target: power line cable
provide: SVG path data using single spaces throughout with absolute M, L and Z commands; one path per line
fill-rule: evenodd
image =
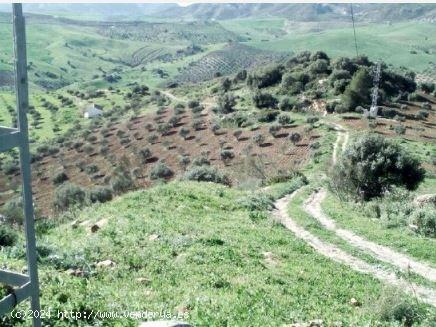
M 353 8 L 352 3 L 350 3 L 351 15 L 353 28 L 354 38 L 355 44 L 356 56 L 358 56 L 358 52 L 357 39 L 356 35 L 355 24 Z

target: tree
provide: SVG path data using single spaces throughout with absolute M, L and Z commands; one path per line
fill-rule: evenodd
M 185 141 L 190 132 L 190 130 L 184 127 L 182 127 L 179 132 L 179 134 Z
M 354 74 L 350 83 L 347 87 L 342 97 L 343 106 L 352 112 L 358 106 L 364 106 L 370 103 L 370 95 L 372 84 L 372 80 L 370 74 L 366 68 L 361 68 Z
M 224 78 L 221 84 L 224 91 L 225 92 L 229 91 L 231 87 L 232 83 L 230 79 L 228 78 Z
M 218 99 L 218 108 L 217 108 L 219 113 L 226 114 L 230 113 L 234 111 L 234 107 L 236 104 L 236 99 L 234 95 L 230 93 L 226 93 L 224 94 L 219 96 Z
M 425 172 L 419 161 L 401 148 L 399 144 L 389 140 L 379 135 L 373 134 L 367 134 L 348 146 L 337 165 L 333 168 L 332 177 L 332 188 L 340 193 L 350 195 L 355 198 L 366 200 L 384 195 L 388 191 L 394 186 L 402 186 L 409 190 L 414 190 L 424 180 Z
M 299 133 L 295 132 L 291 134 L 290 134 L 289 138 L 294 145 L 300 141 L 301 139 L 301 135 Z

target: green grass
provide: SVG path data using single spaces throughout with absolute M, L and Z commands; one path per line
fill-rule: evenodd
M 175 182 L 145 191 L 130 193 L 107 204 L 86 208 L 75 217 L 82 220 L 90 219 L 94 222 L 106 217 L 110 223 L 95 234 L 90 234 L 83 226 L 73 230 L 69 223 L 62 224 L 38 236 L 39 247 L 47 249 L 41 259 L 40 269 L 43 308 L 70 310 L 140 310 L 177 312 L 177 308 L 188 308 L 188 321 L 197 326 L 246 326 L 277 325 L 322 318 L 327 325 L 340 320 L 346 325 L 366 325 L 375 319 L 367 308 L 381 295 L 382 285 L 370 276 L 356 273 L 317 254 L 303 242 L 295 239 L 287 230 L 272 221 L 265 213 L 254 216 L 237 201 L 246 193 L 209 183 L 183 183 Z M 8 268 L 18 268 L 22 266 L 20 245 L 0 253 L 3 262 L 8 262 Z M 85 262 L 92 274 L 87 278 L 73 277 L 64 271 L 71 266 L 82 266 Z M 115 268 L 95 269 L 92 263 L 109 259 L 116 263 Z M 348 305 L 352 297 L 363 300 L 363 307 L 357 308 Z M 268 263 L 263 256 L 265 252 L 272 252 L 273 263 Z M 148 240 L 151 234 L 159 234 L 159 240 Z M 138 282 L 136 278 L 146 278 L 148 282 Z M 128 325 L 125 321 L 118 326 Z
M 374 60 L 379 58 L 391 64 L 421 71 L 429 67 L 429 62 L 434 61 L 434 53 L 436 46 L 436 41 L 430 36 L 436 34 L 436 28 L 434 24 L 418 22 L 408 22 L 406 23 L 358 25 L 356 26 L 356 30 L 359 53 L 364 54 Z M 338 57 L 342 56 L 351 57 L 355 56 L 355 51 L 353 31 L 350 25 L 346 27 L 336 27 L 329 28 L 320 32 L 313 32 L 306 30 L 292 30 L 285 37 L 267 42 L 252 41 L 250 45 L 265 49 L 281 51 L 291 51 L 298 52 L 306 50 L 313 51 L 324 50 L 330 57 Z M 415 50 L 418 54 L 411 54 L 410 50 Z

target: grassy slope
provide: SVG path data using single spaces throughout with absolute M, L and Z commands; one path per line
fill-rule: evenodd
M 397 66 L 403 66 L 420 71 L 428 67 L 429 63 L 435 59 L 434 53 L 436 46 L 436 40 L 430 36 L 436 34 L 436 25 L 427 23 L 408 22 L 390 25 L 384 24 L 373 24 L 366 26 L 357 26 L 356 30 L 359 50 L 359 53 L 368 55 L 372 59 L 380 59 Z M 290 50 L 297 52 L 306 50 L 317 51 L 321 49 L 326 52 L 329 56 L 334 57 L 344 56 L 351 57 L 355 55 L 354 39 L 351 27 L 344 28 L 334 28 L 325 30 L 321 32 L 299 31 L 297 28 L 294 33 L 291 29 L 288 35 L 282 38 L 268 42 L 252 41 L 249 45 L 271 50 Z M 417 51 L 417 55 L 409 53 L 412 49 Z M 429 54 L 425 53 L 423 49 L 430 50 Z
M 262 214 L 254 221 L 249 212 L 238 204 L 237 199 L 243 196 L 242 192 L 213 184 L 175 182 L 145 191 L 131 193 L 108 204 L 94 206 L 77 214 L 81 220 L 109 218 L 109 224 L 95 234 L 91 234 L 83 227 L 74 229 L 67 223 L 53 229 L 40 238 L 40 245 L 53 251 L 40 266 L 41 274 L 43 307 L 70 309 L 108 310 L 112 307 L 122 310 L 146 310 L 155 311 L 168 310 L 173 313 L 187 307 L 189 314 L 188 321 L 197 326 L 241 325 L 275 325 L 321 318 L 329 324 L 335 321 L 342 321 L 347 325 L 362 325 L 369 322 L 371 317 L 368 309 L 382 291 L 380 283 L 369 276 L 356 273 L 317 254 L 302 242 L 297 240 L 287 231 Z M 63 269 L 56 270 L 51 262 L 61 262 L 65 269 L 67 263 L 80 263 L 81 256 L 88 263 L 109 259 L 116 262 L 116 268 L 93 270 L 95 274 L 87 279 L 69 276 Z M 363 301 L 363 308 L 356 308 L 348 305 L 352 296 Z M 2 261 L 20 251 L 14 248 L 1 253 Z M 9 258 L 12 268 L 22 267 L 22 261 Z M 263 252 L 272 252 L 273 263 L 268 263 L 264 257 Z M 155 241 L 148 240 L 151 233 L 161 236 Z M 149 282 L 137 282 L 136 278 L 147 278 Z M 55 260 L 57 255 L 64 260 Z

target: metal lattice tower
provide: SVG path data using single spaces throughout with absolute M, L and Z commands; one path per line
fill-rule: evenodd
M 14 148 L 18 148 L 20 155 L 20 163 L 22 182 L 22 192 L 24 216 L 24 227 L 26 239 L 27 271 L 29 275 L 4 270 L 0 270 L 0 283 L 7 285 L 11 287 L 11 292 L 0 301 L 0 316 L 4 315 L 11 311 L 21 302 L 30 298 L 32 312 L 37 313 L 33 315 L 33 327 L 41 327 L 41 322 L 39 316 L 40 311 L 39 294 L 39 283 L 38 279 L 36 245 L 34 222 L 34 214 L 31 181 L 31 172 L 29 146 L 27 113 L 29 104 L 28 97 L 28 90 L 25 25 L 21 4 L 13 4 L 13 22 L 15 65 L 15 87 L 17 108 L 18 128 L 0 127 L 0 152 L 4 152 Z
M 373 86 L 371 97 L 372 99 L 372 103 L 370 108 L 369 115 L 374 118 L 377 117 L 378 111 L 377 100 L 378 102 L 378 95 L 379 85 L 381 74 L 381 61 L 377 61 L 374 69 Z

